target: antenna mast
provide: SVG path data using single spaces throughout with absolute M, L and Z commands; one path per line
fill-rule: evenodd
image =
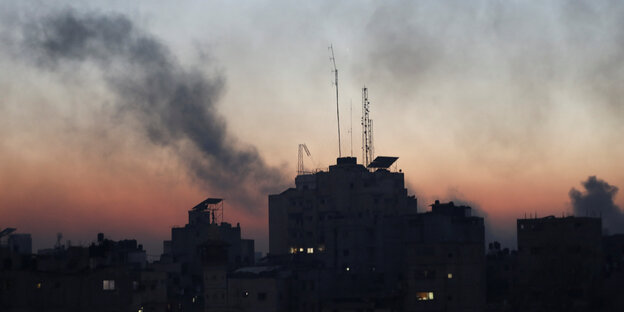
M 349 132 L 350 136 L 350 157 L 353 157 L 353 125 L 352 112 L 353 114 L 352 100 L 350 100 L 350 128 Z
M 342 157 L 341 152 L 341 140 L 339 110 L 338 84 L 338 71 L 336 65 L 333 47 L 334 46 L 330 44 L 329 49 L 331 53 L 330 61 L 331 59 L 333 66 L 334 79 L 334 83 L 336 91 L 336 101 L 337 115 L 338 137 L 339 153 L 339 157 Z
M 374 157 L 373 138 L 373 122 L 369 115 L 370 109 L 370 103 L 368 99 L 368 89 L 364 86 L 362 89 L 362 117 L 361 121 L 362 129 L 362 150 L 363 162 L 364 166 L 368 166 Z
M 307 173 L 304 169 L 303 156 L 304 151 L 306 155 L 311 158 L 311 154 L 305 143 L 298 145 L 298 160 L 297 175 L 301 175 Z

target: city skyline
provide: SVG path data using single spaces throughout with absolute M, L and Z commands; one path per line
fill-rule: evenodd
M 340 80 L 343 154 L 350 154 L 350 102 L 353 108 L 353 155 L 360 158 L 360 89 L 365 84 L 369 89 L 377 155 L 398 156 L 398 168 L 405 173 L 407 190 L 418 198 L 421 212 L 436 199 L 468 204 L 483 215 L 498 240 L 514 244 L 515 220 L 536 212 L 538 216 L 573 214 L 572 202 L 587 190 L 581 183 L 600 185 L 612 208 L 624 207 L 624 200 L 613 187 L 624 186 L 622 103 L 622 15 L 624 5 L 604 1 L 581 5 L 562 2 L 538 4 L 457 1 L 355 5 L 357 2 L 308 4 L 250 2 L 243 4 L 192 2 L 183 6 L 162 2 L 98 2 L 86 4 L 1 1 L 1 7 L 0 90 L 3 99 L 0 103 L 0 219 L 21 232 L 32 233 L 36 247 L 52 246 L 59 231 L 75 243 L 88 243 L 95 233 L 104 232 L 117 239 L 132 237 L 145 244 L 151 254 L 158 254 L 171 226 L 184 224 L 187 209 L 209 196 L 226 198 L 225 221 L 242 224 L 245 236 L 257 239 L 257 250 L 268 250 L 267 196 L 291 184 L 295 175 L 297 144 L 307 143 L 315 162 L 306 162 L 307 168 L 325 168 L 335 162 L 337 147 L 334 92 L 328 46 L 333 43 Z M 174 106 L 142 107 L 154 90 L 167 97 L 176 91 L 147 89 L 144 82 L 155 75 L 175 84 L 203 87 L 191 106 L 209 117 L 181 113 L 181 119 L 161 118 L 181 112 Z M 72 48 L 75 41 L 54 41 L 69 20 L 85 27 L 86 49 L 58 49 L 48 43 L 61 42 Z M 133 53 L 117 48 L 137 48 L 137 38 L 149 42 L 156 54 Z M 137 55 L 150 55 L 145 67 L 127 61 Z M 214 134 L 216 145 L 202 146 L 204 132 Z M 163 72 L 149 73 L 153 61 L 160 60 Z M 106 24 L 118 35 L 107 39 Z M 202 128 L 202 120 L 215 127 Z

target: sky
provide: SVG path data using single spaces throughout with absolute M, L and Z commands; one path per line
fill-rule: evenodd
M 340 1 L 293 2 L 289 1 L 96 1 L 0 1 L 0 227 L 14 227 L 33 236 L 35 249 L 54 245 L 58 231 L 75 245 L 91 243 L 101 231 L 112 239 L 137 238 L 153 257 L 162 252 L 162 241 L 170 237 L 170 227 L 185 225 L 188 210 L 207 197 L 225 198 L 224 221 L 241 224 L 243 236 L 256 239 L 257 250 L 268 250 L 268 196 L 294 185 L 298 144 L 306 143 L 313 157 L 304 159 L 306 168 L 328 168 L 338 156 L 335 97 L 328 45 L 333 44 L 339 74 L 342 154 L 361 157 L 361 87 L 368 87 L 376 155 L 398 156 L 409 194 L 416 195 L 422 212 L 436 199 L 470 204 L 478 215 L 485 216 L 489 241 L 495 239 L 512 248 L 515 244 L 516 219 L 528 216 L 597 215 L 612 216 L 605 225 L 610 234 L 624 230 L 624 199 L 617 188 L 624 186 L 624 4 L 618 1 Z

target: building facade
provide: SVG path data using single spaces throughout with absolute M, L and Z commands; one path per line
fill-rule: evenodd
M 518 260 L 518 281 L 515 306 L 525 311 L 542 311 L 547 310 L 564 311 L 585 311 L 594 310 L 601 304 L 602 290 L 602 231 L 600 218 L 584 217 L 570 217 L 559 218 L 549 216 L 543 218 L 521 219 L 517 220 Z

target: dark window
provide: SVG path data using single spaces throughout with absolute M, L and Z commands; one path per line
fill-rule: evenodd
M 427 280 L 435 279 L 436 275 L 436 271 L 434 270 L 419 270 L 415 272 L 415 279 L 418 280 Z

